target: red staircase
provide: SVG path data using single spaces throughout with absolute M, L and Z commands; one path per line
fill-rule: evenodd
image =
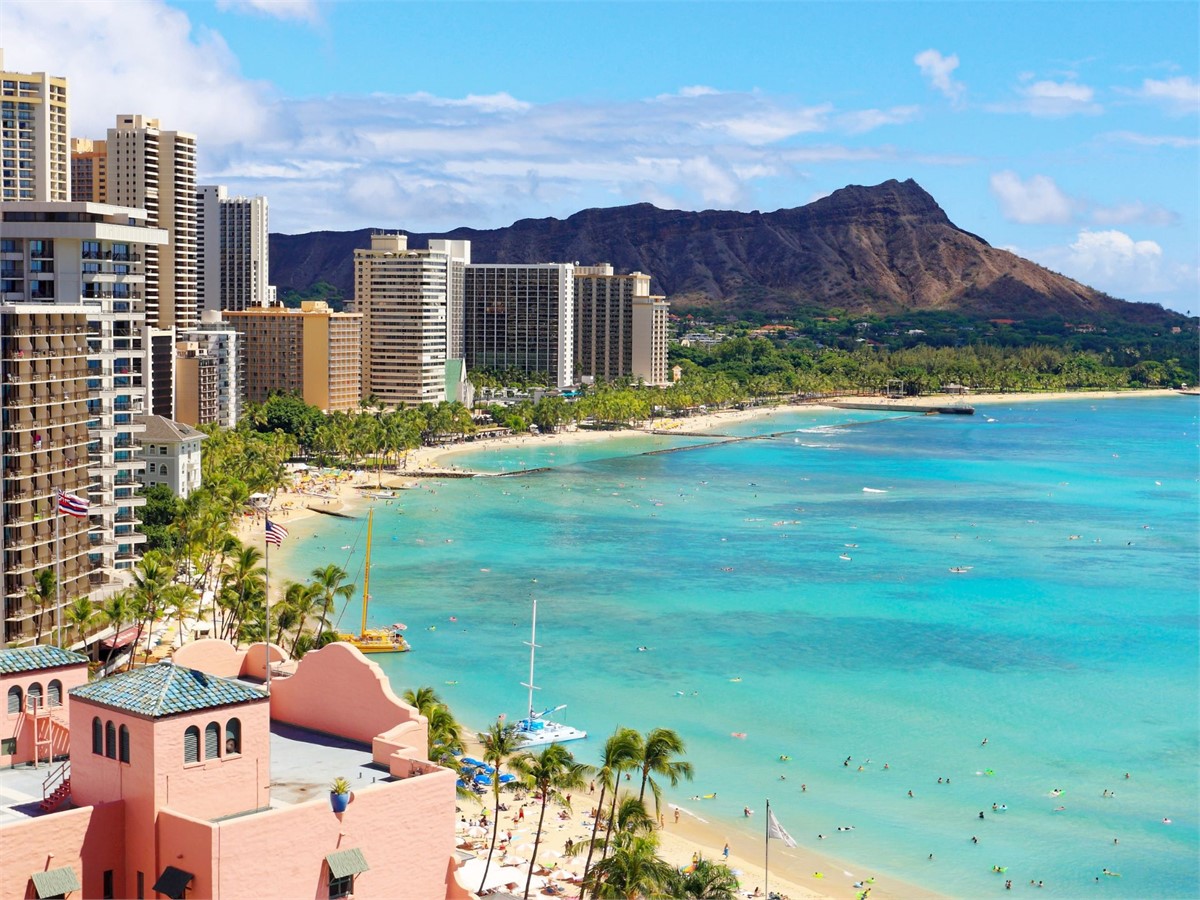
M 69 777 L 67 777 L 38 805 L 43 812 L 53 812 L 66 800 L 70 797 L 71 790 Z

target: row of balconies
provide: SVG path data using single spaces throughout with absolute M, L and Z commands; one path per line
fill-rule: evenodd
M 89 251 L 81 252 L 81 259 L 88 260 L 100 260 L 116 262 L 137 262 L 141 261 L 141 254 L 134 252 L 119 253 L 111 250 L 99 251 Z

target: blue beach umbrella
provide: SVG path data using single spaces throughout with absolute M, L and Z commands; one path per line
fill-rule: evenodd
M 464 788 L 468 786 L 466 784 L 461 778 L 456 780 L 456 788 Z
M 483 765 L 484 764 L 472 757 L 463 756 L 461 759 L 461 762 L 466 765 L 476 767 Z
M 488 764 L 482 764 L 480 767 L 483 772 L 489 775 L 495 774 L 495 768 Z
M 482 785 L 492 785 L 492 780 L 490 776 L 482 773 L 479 773 L 475 775 L 473 780 L 475 784 Z
M 510 774 L 504 774 L 499 777 L 500 784 L 506 784 L 511 782 L 517 780 L 517 776 Z

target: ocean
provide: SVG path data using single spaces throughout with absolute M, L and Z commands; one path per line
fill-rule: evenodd
M 591 763 L 615 726 L 674 728 L 685 740 L 696 778 L 666 791 L 666 799 L 726 828 L 742 849 L 761 841 L 763 800 L 801 844 L 853 863 L 856 875 L 892 876 L 953 896 L 977 896 L 1042 880 L 1046 897 L 1200 897 L 1200 652 L 1200 470 L 1194 397 L 1027 402 L 983 407 L 971 418 L 813 409 L 730 425 L 719 433 L 760 438 L 720 444 L 695 438 L 630 435 L 576 447 L 533 442 L 455 456 L 456 465 L 496 472 L 549 468 L 516 477 L 430 481 L 375 509 L 370 612 L 373 625 L 406 622 L 412 653 L 376 657 L 397 690 L 431 684 L 472 730 L 525 712 L 531 596 L 538 597 L 537 707 L 567 705 L 553 717 L 591 733 L 570 748 Z M 319 562 L 342 563 L 360 586 L 365 521 L 315 517 L 296 522 L 279 570 L 299 578 Z M 356 628 L 362 610 L 356 599 L 342 616 L 342 627 Z

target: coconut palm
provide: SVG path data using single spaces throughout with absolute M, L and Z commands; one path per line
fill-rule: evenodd
M 159 551 L 149 551 L 132 571 L 133 589 L 132 600 L 137 603 L 138 614 L 138 630 L 134 646 L 139 644 L 146 623 L 152 623 L 157 616 L 162 595 L 172 578 L 172 570 Z M 145 653 L 150 651 L 149 634 Z
M 493 832 L 478 894 L 483 892 L 488 872 L 497 841 L 500 805 L 500 794 L 504 787 L 501 781 L 502 767 L 521 747 L 525 739 L 517 733 L 516 726 L 497 721 L 485 732 L 479 733 L 478 737 L 483 747 L 483 760 L 496 768 L 491 778 L 495 804 L 495 811 L 493 819 Z
M 658 856 L 658 837 L 652 830 L 647 832 L 621 831 L 615 835 L 612 854 L 596 863 L 584 882 L 584 890 L 592 890 L 592 896 L 601 900 L 612 898 L 624 898 L 632 900 L 643 897 L 670 896 L 667 889 L 674 871 L 672 866 Z
M 333 563 L 313 569 L 310 576 L 313 580 L 313 586 L 315 602 L 321 609 L 321 617 L 317 635 L 317 646 L 322 646 L 325 642 L 327 617 L 334 608 L 334 601 L 339 598 L 345 600 L 351 597 L 356 589 L 353 584 L 343 584 L 348 576 L 345 570 Z
M 78 596 L 66 608 L 64 615 L 69 625 L 75 627 L 77 640 L 82 640 L 86 631 L 95 620 L 98 614 L 96 609 L 89 598 L 85 596 Z
M 569 750 L 559 744 L 549 744 L 536 754 L 528 751 L 513 758 L 512 767 L 526 787 L 536 791 L 541 797 L 539 817 L 524 895 L 528 899 L 533 869 L 535 868 L 547 803 L 551 798 L 570 809 L 570 805 L 564 796 L 565 792 L 583 789 L 586 784 L 586 778 L 594 771 L 593 767 L 577 762 Z
M 442 763 L 447 762 L 446 758 L 462 750 L 462 728 L 447 706 L 430 686 L 424 686 L 415 690 L 409 689 L 404 692 L 403 700 L 427 718 L 427 758 L 432 761 Z
M 114 631 L 114 640 L 120 633 L 122 624 L 129 619 L 131 615 L 129 597 L 129 591 L 123 590 L 109 597 L 102 605 L 100 612 L 104 624 L 112 627 Z M 115 639 L 105 659 L 105 667 L 109 665 L 115 646 Z
M 739 886 L 738 879 L 727 865 L 716 863 L 702 857 L 686 870 L 672 872 L 672 876 L 664 886 L 664 894 L 668 896 L 694 898 L 698 900 L 735 900 Z
M 36 610 L 35 623 L 36 632 L 35 644 L 39 643 L 43 632 L 44 624 L 44 614 L 55 598 L 57 579 L 55 572 L 52 568 L 44 568 L 35 575 L 34 582 L 26 588 L 26 598 Z
M 597 805 L 597 814 L 594 819 L 592 834 L 584 869 L 585 878 L 590 868 L 593 850 L 596 845 L 596 835 L 603 812 L 606 792 L 611 791 L 615 797 L 617 791 L 621 774 L 635 766 L 641 747 L 641 736 L 636 730 L 618 727 L 605 743 L 601 764 L 597 772 L 597 776 L 601 784 L 601 790 Z M 611 825 L 605 837 L 611 832 Z
M 194 593 L 188 585 L 175 583 L 168 586 L 164 591 L 161 606 L 165 618 L 173 617 L 176 619 L 179 640 L 181 647 L 184 641 L 184 630 L 183 625 L 184 619 L 195 617 L 197 609 L 197 601 Z
M 673 759 L 685 751 L 684 742 L 674 730 L 662 728 L 654 728 L 645 737 L 640 763 L 642 778 L 639 800 L 643 800 L 647 785 L 651 787 L 657 813 L 661 800 L 661 789 L 652 775 L 666 776 L 674 787 L 682 779 L 691 780 L 693 776 L 693 767 L 689 762 Z
M 258 565 L 264 556 L 256 547 L 242 545 L 226 561 L 226 568 L 223 578 L 223 598 L 229 606 L 221 637 L 226 639 L 236 635 L 242 620 L 246 615 L 245 607 L 257 596 L 265 590 L 265 570 Z

